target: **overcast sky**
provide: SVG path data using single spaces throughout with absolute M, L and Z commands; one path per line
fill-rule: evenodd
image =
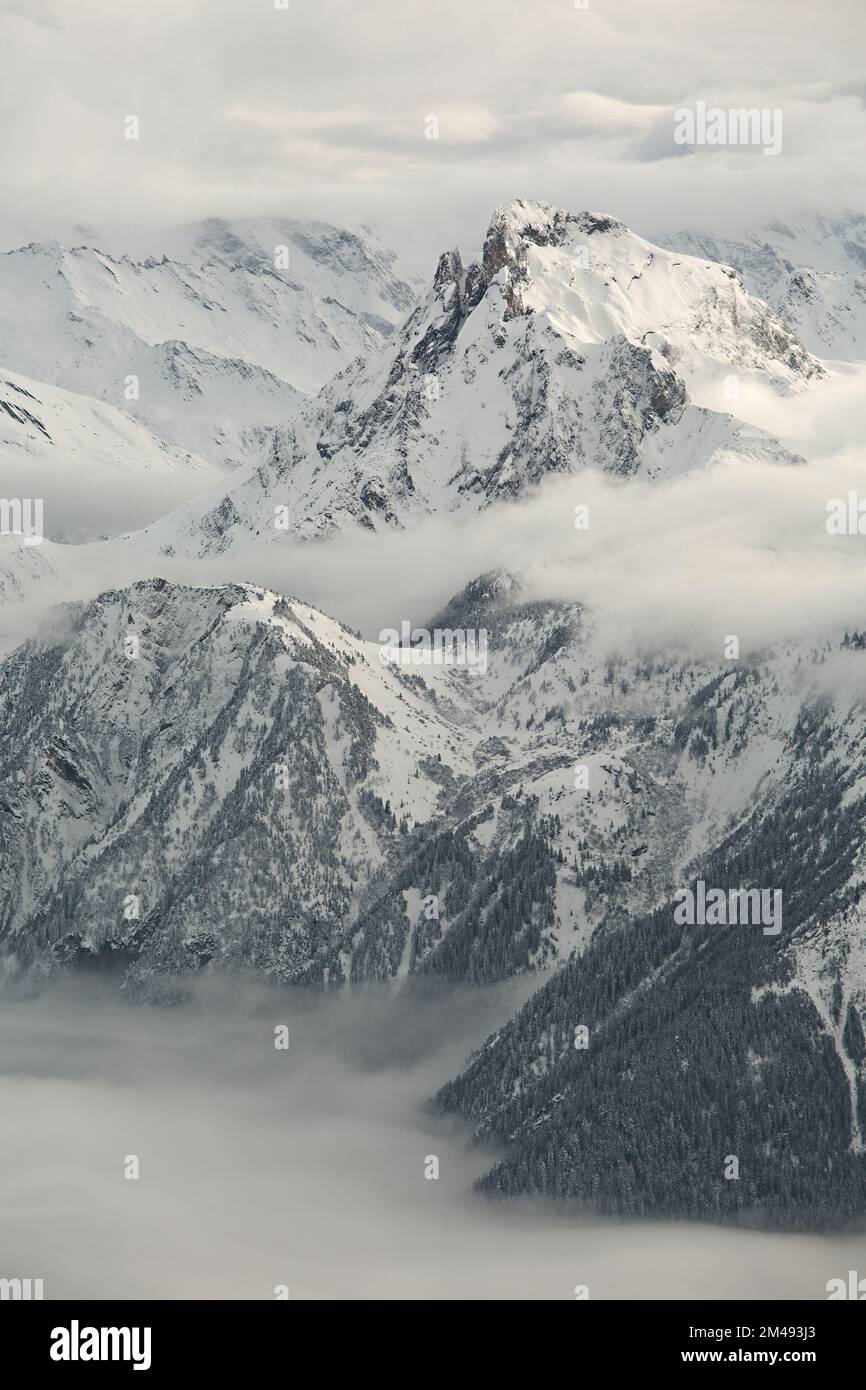
M 149 0 L 141 5 L 95 0 L 0 0 L 0 49 L 3 53 L 0 244 L 70 233 L 71 225 L 141 224 L 266 213 L 370 223 L 423 268 L 444 244 L 478 245 L 492 207 L 519 195 L 615 213 L 646 234 L 692 224 L 723 230 L 812 207 L 831 212 L 866 209 L 866 6 L 862 0 L 680 0 L 589 0 L 587 10 L 568 0 L 290 0 L 283 11 L 271 0 Z M 673 110 L 701 99 L 713 105 L 779 108 L 783 113 L 783 149 L 776 159 L 753 149 L 684 152 L 673 143 Z M 124 139 L 124 118 L 138 116 L 140 140 Z M 439 140 L 425 139 L 425 118 L 439 119 Z

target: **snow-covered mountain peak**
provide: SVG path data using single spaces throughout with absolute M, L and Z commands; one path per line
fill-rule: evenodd
M 579 233 L 588 236 L 599 234 L 630 235 L 627 226 L 615 217 L 589 210 L 571 212 L 531 199 L 516 198 L 508 207 L 500 206 L 494 211 L 484 240 L 483 261 L 488 273 L 494 274 L 506 259 L 522 260 L 528 244 L 545 247 L 566 246 Z
M 249 468 L 232 489 L 159 524 L 158 545 L 176 553 L 202 554 L 274 535 L 274 505 L 290 505 L 294 533 L 307 538 L 357 524 L 368 529 L 407 525 L 434 512 L 477 511 L 495 501 L 517 497 L 548 475 L 597 468 L 625 479 L 640 470 L 658 480 L 747 454 L 789 463 L 794 458 L 774 440 L 728 416 L 699 408 L 688 399 L 691 380 L 750 376 L 784 393 L 803 389 L 824 371 L 766 305 L 750 297 L 733 270 L 654 247 L 611 217 L 518 201 L 493 213 L 480 260 L 465 264 L 457 248 L 442 254 L 427 292 L 390 341 L 340 371 L 312 403 L 274 432 L 267 458 Z
M 573 213 L 528 200 L 516 200 L 510 207 L 496 209 L 486 234 L 480 267 L 470 266 L 464 274 L 462 288 L 465 309 L 474 310 L 486 288 L 496 287 L 504 299 L 504 318 L 525 314 L 542 316 L 558 335 L 574 345 L 598 344 L 619 333 L 632 343 L 659 347 L 687 377 L 714 365 L 747 373 L 758 372 L 781 390 L 797 389 L 823 370 L 772 312 L 750 298 L 737 274 L 729 268 L 664 250 L 641 238 L 614 217 L 588 211 Z M 441 280 L 453 256 L 441 260 L 436 280 Z

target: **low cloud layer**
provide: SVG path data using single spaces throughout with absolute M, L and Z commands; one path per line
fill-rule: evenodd
M 4 1211 L 1 1277 L 43 1278 L 45 1298 L 273 1298 L 275 1285 L 288 1284 L 291 1298 L 574 1299 L 575 1285 L 588 1285 L 591 1298 L 826 1298 L 826 1282 L 864 1264 L 866 1239 L 764 1235 L 677 1224 L 605 1224 L 566 1219 L 539 1203 L 486 1204 L 469 1191 L 486 1158 L 422 1111 L 423 1102 L 517 1001 L 526 983 L 506 991 L 466 993 L 426 1006 L 370 991 L 353 999 L 321 1003 L 252 989 L 202 994 L 189 1009 L 170 1011 L 126 1008 L 107 992 L 69 983 L 29 1002 L 0 1002 L 0 1207 Z M 273 1049 L 274 1026 L 284 1023 L 290 1028 L 288 1052 Z M 425 1158 L 438 1156 L 440 1179 L 424 1179 Z M 124 1179 L 125 1159 L 139 1158 L 139 1180 Z
M 426 621 L 454 594 L 478 574 L 501 567 L 522 576 L 530 596 L 582 602 L 592 607 L 612 647 L 680 646 L 707 653 L 720 652 L 726 634 L 737 634 L 743 652 L 785 639 L 814 638 L 862 627 L 866 589 L 866 535 L 834 535 L 827 531 L 829 501 L 845 502 L 852 490 L 866 502 L 866 454 L 852 448 L 838 460 L 790 468 L 745 462 L 689 475 L 672 483 L 616 482 L 592 470 L 573 478 L 555 478 L 520 503 L 493 507 L 471 519 L 434 518 L 409 532 L 351 533 L 330 542 L 255 546 L 211 560 L 181 561 L 118 546 L 34 547 L 61 570 L 60 581 L 39 587 L 27 603 L 7 602 L 0 611 L 0 642 L 24 639 L 54 601 L 86 598 L 150 575 L 195 585 L 250 581 L 307 601 L 375 639 L 382 628 Z M 577 506 L 588 508 L 589 528 L 574 529 Z
M 58 461 L 47 455 L 27 456 L 20 460 L 6 452 L 0 470 L 0 493 L 4 498 L 43 499 L 45 527 L 59 539 L 75 543 L 115 535 L 147 525 L 194 496 L 202 488 L 202 479 L 213 486 L 217 469 L 170 472 L 166 469 L 159 472 L 120 466 L 110 467 L 88 456 L 85 435 L 79 457 L 71 463 L 65 456 Z

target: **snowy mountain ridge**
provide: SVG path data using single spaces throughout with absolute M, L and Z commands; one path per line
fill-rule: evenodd
M 772 437 L 727 415 L 694 406 L 689 398 L 689 383 L 736 375 L 769 383 L 778 393 L 801 392 L 824 375 L 823 367 L 765 305 L 747 295 L 736 273 L 653 247 L 613 219 L 588 213 L 573 214 L 520 200 L 493 215 L 480 262 L 465 267 L 456 250 L 441 256 L 430 290 L 391 341 L 345 369 L 274 435 L 264 457 L 234 478 L 229 491 L 203 498 L 152 528 L 152 542 L 167 553 L 200 555 L 273 538 L 273 504 L 291 506 L 294 533 L 305 539 L 357 526 L 370 530 L 409 526 L 429 514 L 478 511 L 496 501 L 518 497 L 546 476 L 594 466 L 625 480 L 639 470 L 658 480 L 745 456 L 791 464 L 797 457 Z
M 34 243 L 0 255 L 0 361 L 11 371 L 98 399 L 135 414 L 159 437 L 222 465 L 235 466 L 247 456 L 246 434 L 282 422 L 304 394 L 314 391 L 347 361 L 380 345 L 414 301 L 413 288 L 391 272 L 392 257 L 371 236 L 321 224 L 280 220 L 232 223 L 213 220 L 166 235 L 172 256 L 116 257 L 89 245 L 67 248 L 55 243 Z
M 830 219 L 817 215 L 788 222 L 777 222 L 733 238 L 720 238 L 692 230 L 660 238 L 662 245 L 736 268 L 749 292 L 765 300 L 811 351 L 825 358 L 862 361 L 866 352 L 866 217 L 859 215 Z

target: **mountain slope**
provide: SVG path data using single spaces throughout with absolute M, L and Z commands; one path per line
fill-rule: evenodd
M 462 1116 L 480 1137 L 505 1149 L 503 1158 L 480 1183 L 490 1193 L 537 1193 L 576 1200 L 589 1210 L 626 1215 L 673 1215 L 806 1228 L 844 1224 L 862 1213 L 866 1189 L 866 939 L 862 901 L 866 875 L 866 717 L 862 697 L 865 638 L 846 635 L 812 649 L 800 644 L 710 669 L 656 654 L 642 662 L 614 659 L 603 670 L 610 699 L 603 712 L 595 702 L 599 665 L 584 656 L 586 680 L 576 684 L 578 761 L 589 781 L 578 799 L 562 781 L 551 786 L 546 809 L 563 823 L 552 844 L 563 852 L 575 910 L 585 920 L 577 953 L 438 1095 L 438 1106 Z M 781 893 L 778 933 L 749 925 L 685 926 L 675 917 L 676 892 L 699 881 L 722 890 L 765 889 Z M 505 728 L 516 700 L 514 728 L 542 714 L 532 695 L 544 691 L 544 724 L 569 707 L 568 680 L 578 673 L 568 641 L 529 678 L 512 685 L 496 709 Z
M 417 749 L 423 746 L 459 767 L 464 759 L 454 731 L 431 701 L 378 661 L 378 652 L 315 611 L 249 588 L 181 589 L 157 580 L 105 595 L 89 606 L 59 617 L 57 635 L 20 649 L 0 667 L 0 786 L 0 933 L 5 947 L 38 961 L 65 936 L 87 955 L 122 947 L 141 960 L 140 970 L 181 971 L 214 956 L 290 978 L 307 966 L 354 910 L 355 897 L 394 851 L 401 835 L 385 802 L 412 820 L 429 816 L 441 793 L 439 782 L 417 772 Z M 139 899 L 133 918 L 123 916 L 128 894 Z
M 703 881 L 726 890 L 770 882 L 785 896 L 785 937 L 773 938 L 750 926 L 686 927 L 677 924 L 672 901 L 649 915 L 610 924 L 596 935 L 586 953 L 555 976 L 438 1097 L 441 1108 L 460 1112 L 484 1138 L 505 1146 L 505 1155 L 480 1184 L 486 1192 L 543 1194 L 576 1199 L 591 1210 L 630 1216 L 663 1215 L 806 1228 L 842 1224 L 861 1218 L 866 1194 L 866 1073 L 863 1023 L 866 1005 L 862 907 L 863 795 L 847 801 L 852 785 L 839 766 L 817 777 L 762 807 L 699 866 Z

